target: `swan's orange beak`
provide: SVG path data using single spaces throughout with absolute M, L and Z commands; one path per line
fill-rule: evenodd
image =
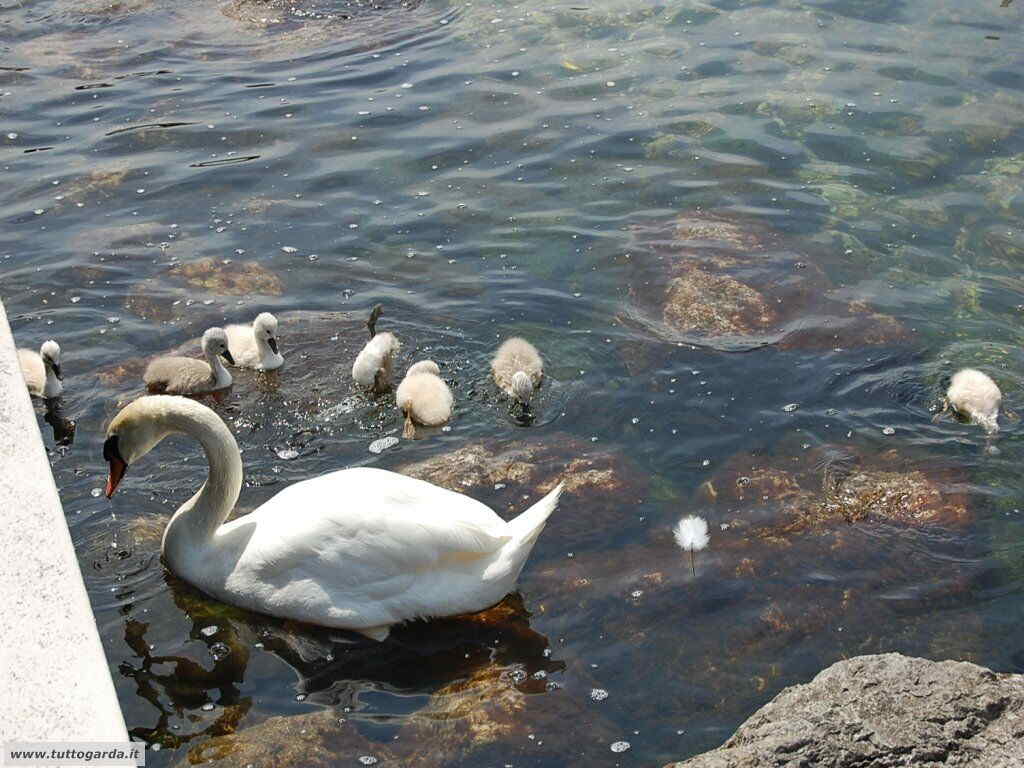
M 112 457 L 109 461 L 109 473 L 105 491 L 106 498 L 110 499 L 116 490 L 124 475 L 128 465 L 121 459 L 117 457 Z

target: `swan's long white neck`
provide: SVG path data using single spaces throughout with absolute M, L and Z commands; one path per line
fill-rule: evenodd
M 271 349 L 263 333 L 259 332 L 254 327 L 253 331 L 255 344 L 261 365 L 265 368 L 271 368 L 279 366 L 283 361 L 282 356 Z
M 62 393 L 63 387 L 62 383 L 57 377 L 52 367 L 44 361 L 45 377 L 44 389 L 43 391 L 44 397 L 50 398 L 54 398 L 58 396 Z
M 197 493 L 180 507 L 168 524 L 163 537 L 163 554 L 169 565 L 186 578 L 196 576 L 196 570 L 201 564 L 205 548 L 234 507 L 240 492 L 243 476 L 243 467 L 237 443 L 229 430 L 216 414 L 184 398 L 176 399 L 163 414 L 162 425 L 168 433 L 183 433 L 197 439 L 203 447 L 209 466 L 208 478 Z
M 232 384 L 232 376 L 222 363 L 219 355 L 208 352 L 206 352 L 205 356 L 213 371 L 215 380 L 214 389 L 222 389 L 226 388 Z

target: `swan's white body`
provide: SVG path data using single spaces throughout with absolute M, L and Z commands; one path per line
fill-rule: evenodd
M 224 328 L 228 341 L 228 346 L 237 366 L 264 371 L 276 370 L 284 364 L 284 357 L 270 346 L 271 339 L 276 344 L 277 319 L 270 313 L 265 312 L 258 315 L 251 325 L 232 324 Z
M 168 566 L 181 577 L 220 600 L 266 614 L 355 631 L 377 640 L 386 638 L 392 625 L 415 618 L 445 616 L 478 611 L 495 604 L 511 590 L 536 540 L 558 501 L 561 485 L 509 523 L 486 506 L 466 496 L 400 474 L 372 468 L 344 469 L 289 486 L 251 513 L 228 523 L 223 522 L 235 505 L 242 483 L 242 465 L 236 441 L 219 417 L 205 406 L 187 399 L 151 395 L 135 401 L 114 418 L 107 435 L 116 436 L 126 462 L 134 462 L 170 433 L 186 433 L 202 443 L 210 465 L 207 483 L 171 518 L 163 538 L 163 555 Z
M 982 372 L 975 369 L 962 369 L 953 376 L 946 395 L 948 404 L 959 413 L 981 425 L 991 435 L 998 431 L 998 417 L 1002 397 L 1000 389 L 991 378 Z
M 16 349 L 22 374 L 30 395 L 48 399 L 59 397 L 63 391 L 63 386 L 60 377 L 60 348 L 56 341 L 48 340 L 41 347 L 38 353 L 32 350 L 22 348 Z
M 390 385 L 393 360 L 400 348 L 400 344 L 395 336 L 388 332 L 382 332 L 375 335 L 364 347 L 358 355 L 353 365 L 352 372 L 353 379 L 362 387 L 379 392 L 386 390 Z
M 527 341 L 518 337 L 508 339 L 499 346 L 492 361 L 492 372 L 497 386 L 511 398 L 524 404 L 528 404 L 535 388 L 539 387 L 543 379 L 543 361 L 535 347 Z

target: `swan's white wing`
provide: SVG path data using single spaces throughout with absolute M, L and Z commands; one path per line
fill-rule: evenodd
M 225 534 L 241 534 L 247 522 L 258 522 L 240 554 L 235 572 L 228 578 L 229 590 L 259 590 L 263 602 L 305 606 L 311 615 L 327 610 L 343 612 L 350 607 L 361 615 L 373 615 L 373 623 L 389 623 L 389 616 L 409 616 L 437 587 L 438 573 L 461 571 L 466 565 L 496 553 L 510 538 L 504 523 L 492 510 L 470 498 L 415 479 L 382 470 L 361 468 L 340 471 L 290 486 L 248 516 L 240 518 L 222 529 Z

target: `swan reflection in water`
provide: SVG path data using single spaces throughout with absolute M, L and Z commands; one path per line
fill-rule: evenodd
M 165 574 L 172 599 L 192 625 L 180 656 L 156 653 L 147 638 L 151 625 L 139 619 L 141 612 L 125 605 L 124 640 L 137 659 L 122 661 L 119 673 L 135 682 L 137 694 L 158 710 L 156 724 L 130 727 L 130 736 L 167 749 L 187 748 L 190 762 L 236 746 L 221 742 L 241 727 L 252 726 L 238 735 L 247 750 L 269 750 L 248 757 L 276 755 L 276 740 L 283 737 L 281 721 L 290 719 L 319 733 L 326 722 L 337 734 L 319 734 L 337 749 L 362 749 L 399 758 L 404 750 L 414 750 L 435 765 L 456 764 L 483 747 L 508 752 L 508 738 L 519 744 L 543 725 L 525 711 L 527 698 L 545 698 L 559 686 L 552 680 L 566 665 L 551 657 L 548 639 L 529 628 L 529 615 L 517 593 L 481 614 L 404 624 L 384 643 L 373 643 L 355 634 L 258 615 L 214 601 L 172 575 Z M 282 675 L 260 657 L 266 653 L 285 663 L 296 682 L 285 686 L 289 706 L 271 696 L 253 697 L 245 679 L 252 668 L 264 693 L 267 674 Z M 538 712 L 545 722 L 579 714 L 547 705 Z
M 76 421 L 67 418 L 64 414 L 62 397 L 45 399 L 45 409 L 44 420 L 51 426 L 55 445 L 59 447 L 68 447 L 73 444 L 76 428 Z

